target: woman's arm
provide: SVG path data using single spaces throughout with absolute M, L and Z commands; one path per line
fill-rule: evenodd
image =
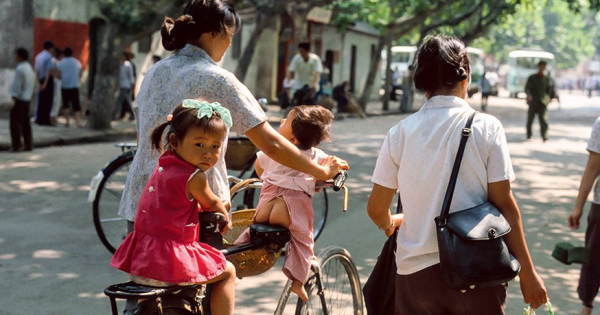
M 390 236 L 396 228 L 397 229 L 402 223 L 404 214 L 399 214 L 391 215 L 389 208 L 396 192 L 397 191 L 374 183 L 371 195 L 370 195 L 367 206 L 367 211 L 370 218 L 379 228 L 385 232 L 386 236 Z
M 245 132 L 246 135 L 253 143 L 260 150 L 278 163 L 296 170 L 313 176 L 318 180 L 327 180 L 332 178 L 341 170 L 349 170 L 348 163 L 344 160 L 331 156 L 325 159 L 324 163 L 321 166 L 313 162 L 307 157 L 295 146 L 284 137 L 272 128 L 268 122 L 264 122 Z
M 260 177 L 261 177 L 264 171 L 260 166 L 258 159 L 255 162 L 255 171 L 260 179 Z
M 512 193 L 509 180 L 505 180 L 488 184 L 488 198 L 491 203 L 498 208 L 511 226 L 511 232 L 504 236 L 504 238 L 510 251 L 519 262 L 521 266 L 521 270 L 519 274 L 521 289 L 525 303 L 530 304 L 534 309 L 547 302 L 547 292 L 543 282 L 537 273 L 535 269 L 526 243 L 522 224 L 520 211 Z
M 600 171 L 600 153 L 589 151 L 589 155 L 585 170 L 582 177 L 580 185 L 578 194 L 574 208 L 568 219 L 568 224 L 570 228 L 574 230 L 579 229 L 580 225 L 580 220 L 582 216 L 584 206 L 587 200 L 589 194 L 593 186 L 594 182 L 598 175 Z

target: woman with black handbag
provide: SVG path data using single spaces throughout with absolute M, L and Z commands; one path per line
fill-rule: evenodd
M 452 220 L 454 214 L 464 209 L 477 208 L 489 203 L 488 208 L 496 209 L 498 218 L 509 225 L 503 230 L 508 234 L 499 233 L 493 228 L 489 228 L 489 239 L 501 240 L 506 255 L 514 259 L 515 273 L 510 278 L 518 273 L 524 301 L 535 309 L 547 301 L 546 290 L 542 280 L 536 272 L 525 241 L 519 208 L 513 196 L 510 183 L 515 178 L 502 125 L 495 117 L 484 114 L 473 115 L 474 111 L 465 100 L 470 79 L 469 59 L 464 44 L 458 39 L 447 36 L 429 36 L 419 50 L 414 80 L 416 88 L 425 92 L 427 100 L 420 111 L 401 121 L 390 130 L 382 146 L 372 179 L 374 186 L 368 204 L 368 213 L 373 222 L 388 235 L 399 225 L 396 253 L 397 268 L 395 294 L 395 314 L 430 315 L 453 314 L 504 314 L 507 283 L 481 282 L 457 289 L 447 281 L 452 269 L 440 263 L 440 252 L 437 239 L 446 226 L 446 220 Z M 403 217 L 391 214 L 389 208 L 396 191 L 399 191 L 404 213 Z M 454 167 L 456 174 L 451 177 L 454 162 L 462 163 L 462 167 Z M 442 214 L 444 223 L 436 224 L 433 220 Z M 444 205 L 449 207 L 449 213 L 440 212 Z M 460 141 L 461 143 L 461 160 L 458 155 Z

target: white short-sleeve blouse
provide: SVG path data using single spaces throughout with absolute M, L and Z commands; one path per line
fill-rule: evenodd
M 461 136 L 461 131 L 473 110 L 465 100 L 451 96 L 437 96 L 429 99 L 418 112 L 401 121 L 390 130 L 383 143 L 376 165 L 372 180 L 376 184 L 399 191 L 405 217 L 398 234 L 396 258 L 398 274 L 411 274 L 438 263 L 439 259 L 434 218 L 439 215 Z M 514 174 L 502 125 L 495 117 L 478 112 L 473 123 L 473 132 L 467 142 L 450 210 L 452 212 L 479 205 L 487 201 L 487 184 L 504 180 L 514 180 Z
M 120 203 L 119 214 L 130 221 L 134 220 L 137 207 L 142 191 L 158 161 L 159 152 L 152 152 L 150 136 L 155 127 L 166 121 L 167 114 L 172 113 L 173 109 L 185 99 L 201 99 L 211 102 L 219 102 L 231 112 L 233 123 L 232 130 L 238 134 L 243 134 L 254 127 L 267 120 L 267 117 L 250 91 L 230 72 L 218 66 L 203 49 L 189 44 L 170 57 L 160 61 L 151 67 L 145 77 L 136 100 L 139 141 L 138 149 L 127 178 L 123 195 Z M 230 199 L 227 178 L 227 173 L 224 158 L 227 147 L 227 142 L 223 144 L 221 158 L 212 169 L 206 172 L 210 186 L 214 193 L 225 201 Z
M 596 153 L 600 153 L 600 117 L 598 117 L 594 123 L 592 130 L 592 132 L 587 144 L 587 150 Z M 594 189 L 593 200 L 592 202 L 596 204 L 600 204 L 600 175 L 596 178 L 596 183 Z

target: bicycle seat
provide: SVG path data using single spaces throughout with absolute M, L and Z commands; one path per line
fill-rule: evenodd
M 253 224 L 250 228 L 250 234 L 252 242 L 257 244 L 260 246 L 268 245 L 274 243 L 280 247 L 284 247 L 286 243 L 290 240 L 290 232 L 286 228 L 279 226 L 263 224 Z
M 118 315 L 119 313 L 117 308 L 116 299 L 134 299 L 141 300 L 136 308 L 135 314 L 167 314 L 162 311 L 167 309 L 174 310 L 185 311 L 186 314 L 201 314 L 201 302 L 204 297 L 204 286 L 195 285 L 185 286 L 156 287 L 141 285 L 131 281 L 130 282 L 115 284 L 105 288 L 104 293 L 110 298 L 111 310 L 114 315 Z M 179 314 L 182 312 L 175 312 Z
M 163 296 L 180 290 L 192 288 L 197 289 L 198 285 L 184 286 L 156 287 L 147 286 L 138 284 L 132 281 L 128 282 L 111 285 L 104 290 L 105 295 L 111 297 L 123 299 L 138 298 L 138 299 Z

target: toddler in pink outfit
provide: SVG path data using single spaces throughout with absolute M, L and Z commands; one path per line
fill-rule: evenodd
M 256 171 L 263 182 L 263 186 L 257 207 L 257 211 L 254 219 L 255 223 L 266 223 L 285 227 L 291 232 L 291 239 L 288 245 L 283 270 L 286 276 L 293 281 L 292 292 L 296 293 L 302 300 L 307 301 L 308 297 L 303 285 L 307 281 L 311 262 L 314 254 L 312 197 L 315 192 L 315 179 L 311 176 L 282 165 L 276 162 L 260 151 L 255 164 Z M 329 156 L 325 152 L 315 147 L 324 140 L 329 139 L 329 131 L 333 117 L 332 113 L 323 107 L 302 105 L 293 108 L 289 113 L 286 119 L 282 120 L 278 132 L 295 145 L 310 159 L 320 164 Z M 243 242 L 248 240 L 248 233 L 244 233 L 237 242 Z

